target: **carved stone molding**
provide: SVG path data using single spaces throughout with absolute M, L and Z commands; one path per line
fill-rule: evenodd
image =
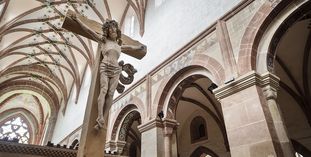
M 156 128 L 154 127 L 159 127 L 163 128 L 163 124 L 161 120 L 157 118 L 157 119 L 150 120 L 150 121 L 145 123 L 138 126 L 138 131 L 139 129 L 140 133 L 142 133 L 151 129 Z
M 126 142 L 124 141 L 116 141 L 116 150 L 117 154 L 121 155 L 123 152 L 124 148 L 126 144 Z
M 265 96 L 267 100 L 274 99 L 272 100 L 276 100 L 277 96 L 277 91 L 273 88 L 269 86 L 267 86 L 263 88 L 263 93 Z
M 105 147 L 105 151 L 106 153 L 111 152 L 115 152 L 117 145 L 116 147 L 116 142 L 114 141 L 108 141 L 107 143 L 106 141 Z
M 236 80 L 225 85 L 221 86 L 214 90 L 213 89 L 213 93 L 215 93 L 215 97 L 219 100 L 236 93 L 245 89 L 252 86 L 256 85 L 263 88 L 265 91 L 266 86 L 268 86 L 276 92 L 279 86 L 279 78 L 273 74 L 269 72 L 265 73 L 261 75 L 258 74 L 254 71 L 252 71 L 240 77 Z

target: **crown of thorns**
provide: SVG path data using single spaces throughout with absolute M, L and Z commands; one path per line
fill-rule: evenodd
M 111 27 L 115 27 L 118 28 L 118 23 L 114 20 L 109 20 L 104 23 L 102 29 L 103 27 L 103 30 L 107 29 Z

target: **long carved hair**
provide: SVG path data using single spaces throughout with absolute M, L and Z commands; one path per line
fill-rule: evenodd
M 107 21 L 103 24 L 102 28 L 103 32 L 103 41 L 107 41 L 106 40 L 109 36 L 109 28 L 114 27 L 118 28 L 117 29 L 117 40 L 116 38 L 117 43 L 121 46 L 122 45 L 121 34 L 121 30 L 119 28 L 118 23 L 114 20 L 105 20 Z

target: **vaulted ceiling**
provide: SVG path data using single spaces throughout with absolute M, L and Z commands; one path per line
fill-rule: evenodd
M 94 67 L 94 56 L 96 52 L 97 43 L 61 28 L 63 22 L 65 18 L 66 13 L 69 9 L 74 11 L 98 22 L 102 23 L 107 19 L 114 19 L 123 25 L 125 18 L 130 14 L 134 14 L 139 22 L 141 35 L 144 31 L 144 17 L 147 0 L 47 0 L 1 0 L 0 3 L 0 100 L 0 109 L 4 107 L 10 101 L 21 96 L 28 100 L 34 100 L 44 108 L 49 108 L 45 114 L 56 114 L 63 104 L 65 110 L 69 97 L 73 90 L 76 90 L 74 97 L 78 98 L 86 69 Z
M 275 72 L 280 78 L 280 90 L 278 93 L 278 103 L 283 115 L 289 136 L 293 140 L 294 140 L 302 146 L 309 150 L 310 154 L 311 146 L 311 77 L 311 44 L 310 46 L 311 38 L 311 28 L 310 30 L 311 19 L 309 15 L 305 14 L 309 16 L 305 19 L 300 20 L 289 26 L 285 33 L 280 36 L 280 41 L 277 45 L 276 50 L 276 55 Z

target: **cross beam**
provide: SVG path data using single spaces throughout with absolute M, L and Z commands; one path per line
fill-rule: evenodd
M 90 28 L 99 34 L 103 34 L 102 29 L 102 24 L 99 23 L 93 20 L 87 18 L 78 14 L 71 10 L 70 9 L 67 13 L 66 17 L 62 26 L 62 28 L 63 28 L 74 33 L 78 34 L 87 38 L 95 41 L 95 39 L 91 37 L 88 33 L 83 30 L 79 24 L 70 18 L 72 14 L 76 14 L 76 17 L 80 19 L 83 22 Z M 142 59 L 145 55 L 146 53 L 146 49 L 134 51 L 129 50 L 125 49 L 127 50 L 120 50 L 124 53 L 128 55 L 138 59 Z M 122 44 L 125 45 L 140 46 L 147 47 L 138 41 L 134 40 L 126 35 L 122 34 L 121 38 L 122 40 Z

